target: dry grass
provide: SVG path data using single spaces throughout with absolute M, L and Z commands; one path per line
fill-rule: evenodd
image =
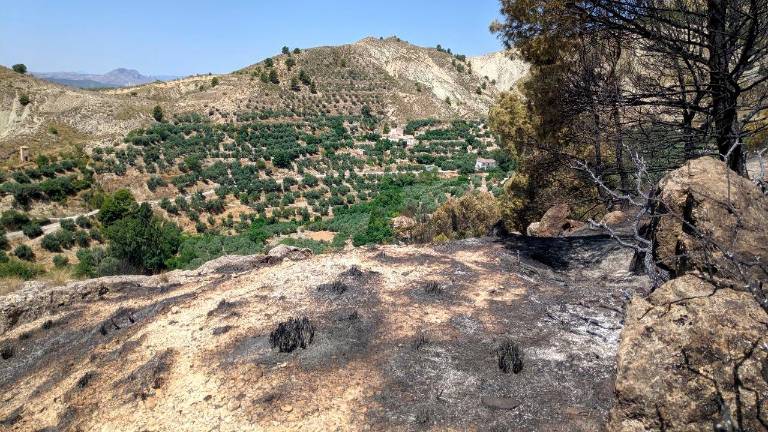
M 19 278 L 14 277 L 12 278 L 0 278 L 0 295 L 4 295 L 8 294 L 17 290 L 22 286 L 25 281 Z
M 64 268 L 54 268 L 45 273 L 40 279 L 41 280 L 50 284 L 54 286 L 60 286 L 65 285 L 70 282 L 77 279 L 73 274 L 72 270 L 69 266 Z

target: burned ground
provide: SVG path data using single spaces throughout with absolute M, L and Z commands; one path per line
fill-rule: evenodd
M 630 253 L 615 248 L 604 238 L 554 240 L 549 245 L 511 237 L 507 240 L 470 240 L 433 247 L 378 247 L 291 261 L 186 284 L 148 296 L 150 290 L 71 305 L 30 321 L 20 322 L 0 337 L 0 346 L 12 346 L 12 356 L 0 361 L 0 425 L 9 430 L 301 430 L 598 430 L 613 402 L 615 355 L 626 298 L 646 282 L 628 272 Z M 307 317 L 316 331 L 310 344 L 282 353 L 270 344 L 270 332 L 291 317 Z M 499 346 L 513 340 L 523 354 L 523 368 L 516 373 L 499 370 Z

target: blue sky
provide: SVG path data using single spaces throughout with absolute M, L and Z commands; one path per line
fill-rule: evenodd
M 224 73 L 251 64 L 278 52 L 283 45 L 301 48 L 349 43 L 367 36 L 397 36 L 417 45 L 434 46 L 439 43 L 455 52 L 470 55 L 481 54 L 501 49 L 501 44 L 488 30 L 488 24 L 498 16 L 498 0 L 393 0 L 373 2 L 364 0 L 202 1 L 195 0 L 173 1 L 0 0 L 0 64 L 25 63 L 31 72 L 72 71 L 102 73 L 118 67 L 134 68 L 145 74 L 161 74 Z

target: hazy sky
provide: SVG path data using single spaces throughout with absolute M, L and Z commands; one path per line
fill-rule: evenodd
M 145 74 L 164 74 L 181 75 L 212 72 L 219 73 L 232 71 L 278 53 L 283 45 L 302 48 L 350 43 L 367 36 L 397 36 L 417 45 L 434 46 L 439 43 L 457 53 L 476 55 L 501 49 L 501 44 L 488 30 L 489 23 L 498 16 L 498 0 L 391 0 L 374 2 L 362 0 L 204 1 L 193 0 L 173 1 L 0 0 L 0 64 L 25 63 L 32 72 L 68 71 L 102 73 L 118 67 L 134 68 Z

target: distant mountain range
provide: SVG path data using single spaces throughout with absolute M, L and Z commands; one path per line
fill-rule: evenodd
M 36 77 L 52 82 L 73 87 L 84 88 L 126 87 L 145 84 L 160 80 L 163 81 L 179 78 L 178 76 L 161 75 L 157 76 L 146 76 L 135 70 L 123 68 L 119 68 L 104 74 L 91 74 L 71 72 L 36 72 L 32 74 Z

